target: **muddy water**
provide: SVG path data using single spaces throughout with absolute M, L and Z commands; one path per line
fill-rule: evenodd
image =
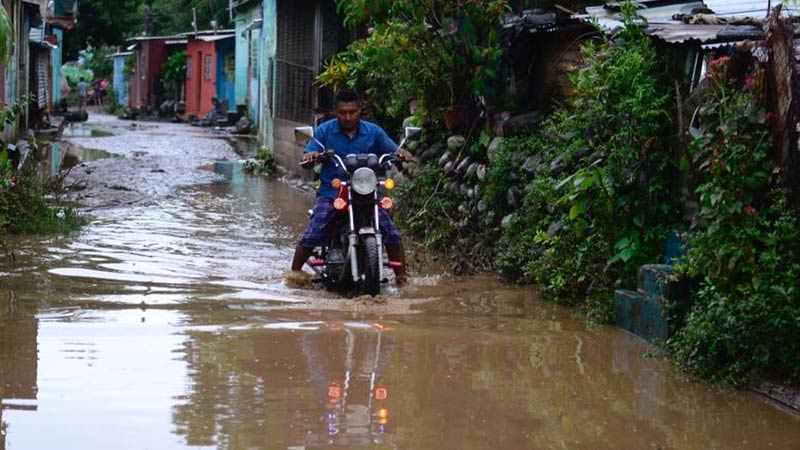
M 387 286 L 387 304 L 342 299 L 318 289 L 290 289 L 281 278 L 311 199 L 277 182 L 246 176 L 225 152 L 193 168 L 208 174 L 194 179 L 214 181 L 175 188 L 125 207 L 94 209 L 91 224 L 71 237 L 16 240 L 14 262 L 7 256 L 0 265 L 0 449 L 172 449 L 195 448 L 254 449 L 791 449 L 800 448 L 800 420 L 748 393 L 717 391 L 683 377 L 660 359 L 642 357 L 648 349 L 637 339 L 608 327 L 589 327 L 565 309 L 539 301 L 530 289 L 503 287 L 490 276 L 454 278 L 416 263 L 412 285 L 399 289 Z M 104 149 L 103 135 L 86 147 Z M 95 164 L 113 164 L 113 157 Z

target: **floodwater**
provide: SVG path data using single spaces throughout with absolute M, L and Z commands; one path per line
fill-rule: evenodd
M 590 327 L 566 309 L 540 301 L 532 289 L 503 286 L 491 276 L 451 277 L 427 262 L 429 256 L 420 248 L 412 259 L 412 283 L 402 288 L 386 286 L 386 304 L 341 298 L 317 288 L 291 289 L 282 278 L 312 199 L 276 180 L 253 177 L 241 172 L 238 155 L 215 138 L 154 128 L 145 156 L 126 149 L 120 125 L 112 136 L 82 136 L 70 143 L 118 155 L 79 164 L 90 184 L 80 195 L 101 201 L 92 208 L 90 225 L 68 237 L 14 239 L 14 256 L 3 257 L 0 270 L 0 449 L 402 449 L 800 449 L 800 419 L 746 392 L 719 391 L 685 377 L 659 358 L 645 356 L 649 348 L 636 338 L 610 327 Z M 138 168 L 125 186 L 132 201 L 110 208 L 108 186 L 91 187 L 98 170 L 116 186 L 123 172 Z M 157 151 L 169 139 L 201 146 L 191 164 L 177 162 L 174 150 Z M 139 186 L 153 181 L 154 168 L 171 174 L 164 187 Z

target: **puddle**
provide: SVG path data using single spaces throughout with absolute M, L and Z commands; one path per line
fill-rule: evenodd
M 115 135 L 110 132 L 89 127 L 84 123 L 72 123 L 63 129 L 63 136 L 72 138 L 75 137 L 83 138 L 82 137 L 88 138 L 107 137 Z
M 63 156 L 61 167 L 65 169 L 76 166 L 79 164 L 103 159 L 120 157 L 120 155 L 115 154 L 102 150 L 82 147 L 77 145 L 67 145 L 68 150 Z

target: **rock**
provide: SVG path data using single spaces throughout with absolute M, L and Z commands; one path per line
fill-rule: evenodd
M 469 199 L 473 199 L 475 197 L 474 192 L 475 192 L 474 188 L 469 188 L 467 192 L 467 196 Z
M 483 182 L 486 178 L 487 174 L 487 166 L 484 164 L 479 164 L 476 170 L 476 175 L 479 181 Z
M 439 149 L 432 147 L 428 149 L 423 151 L 420 157 L 424 163 L 425 162 L 429 161 L 437 157 L 438 155 Z
M 493 138 L 489 145 L 487 149 L 487 155 L 490 162 L 495 162 L 495 156 L 497 152 L 501 147 L 504 141 L 503 137 L 496 136 L 498 137 Z
M 572 153 L 572 161 L 579 161 L 584 158 L 592 154 L 592 149 L 587 147 L 583 147 L 579 149 L 578 149 Z
M 484 213 L 488 208 L 488 203 L 482 199 L 478 201 L 477 206 L 477 211 L 480 213 Z
M 476 177 L 477 168 L 479 164 L 476 162 L 472 162 L 467 169 L 464 175 L 465 179 L 472 180 Z
M 472 158 L 470 156 L 466 156 L 465 158 L 461 160 L 461 162 L 457 165 L 455 170 L 457 174 L 461 175 L 465 173 L 467 169 L 472 162 Z
M 538 129 L 539 125 L 545 117 L 544 113 L 537 111 L 511 117 L 503 126 L 503 131 L 505 136 L 516 136 L 530 134 Z
M 468 183 L 462 183 L 460 186 L 460 193 L 463 197 L 467 197 L 470 186 L 469 187 Z
M 449 161 L 444 165 L 443 170 L 444 174 L 448 174 L 452 172 L 454 168 L 455 164 L 454 161 Z
M 538 154 L 529 157 L 525 160 L 522 166 L 523 170 L 529 174 L 534 174 L 538 171 L 542 161 L 542 157 Z
M 459 135 L 452 135 L 447 140 L 447 146 L 448 150 L 453 151 L 457 151 L 463 148 L 466 142 L 466 140 L 463 136 Z
M 516 217 L 516 213 L 510 213 L 502 218 L 501 223 L 501 228 L 506 229 L 509 227 L 512 222 Z
M 496 212 L 493 210 L 488 210 L 485 215 L 484 218 L 484 223 L 486 226 L 490 226 L 494 225 L 496 220 L 497 216 Z
M 564 160 L 562 156 L 558 156 L 550 163 L 549 171 L 551 175 L 556 175 L 563 171 L 566 165 Z
M 236 123 L 234 129 L 237 134 L 245 134 L 249 133 L 252 126 L 252 122 L 247 115 L 243 115 Z
M 446 151 L 439 159 L 438 162 L 438 166 L 440 167 L 444 167 L 451 160 L 453 155 L 450 151 Z
M 556 222 L 551 223 L 548 228 L 547 231 L 548 236 L 554 236 L 560 232 L 563 228 L 563 226 L 560 222 L 556 221 Z
M 474 196 L 476 199 L 480 199 L 482 195 L 483 191 L 482 187 L 479 185 L 475 185 L 473 189 L 474 191 Z
M 459 195 L 460 191 L 460 184 L 457 182 L 452 182 L 449 187 L 448 191 L 453 195 Z

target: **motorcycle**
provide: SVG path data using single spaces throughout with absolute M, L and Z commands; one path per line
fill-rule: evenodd
M 390 209 L 395 205 L 392 197 L 381 194 L 381 188 L 390 191 L 395 187 L 395 181 L 386 175 L 397 160 L 392 154 L 378 156 L 374 154 L 349 154 L 342 158 L 332 149 L 326 149 L 315 162 L 301 163 L 301 167 L 310 168 L 317 163 L 334 165 L 342 177 L 333 179 L 333 188 L 340 190 L 332 205 L 339 214 L 330 228 L 329 240 L 325 245 L 315 248 L 307 263 L 329 290 L 375 296 L 380 293 L 381 283 L 388 281 L 383 275 L 383 267 L 399 268 L 403 263 L 386 259 L 383 253 L 383 239 L 379 226 L 379 208 Z M 321 148 L 326 148 L 314 136 L 314 127 L 295 127 L 295 137 L 299 144 L 313 139 Z M 398 150 L 411 138 L 421 132 L 419 127 L 407 127 Z

